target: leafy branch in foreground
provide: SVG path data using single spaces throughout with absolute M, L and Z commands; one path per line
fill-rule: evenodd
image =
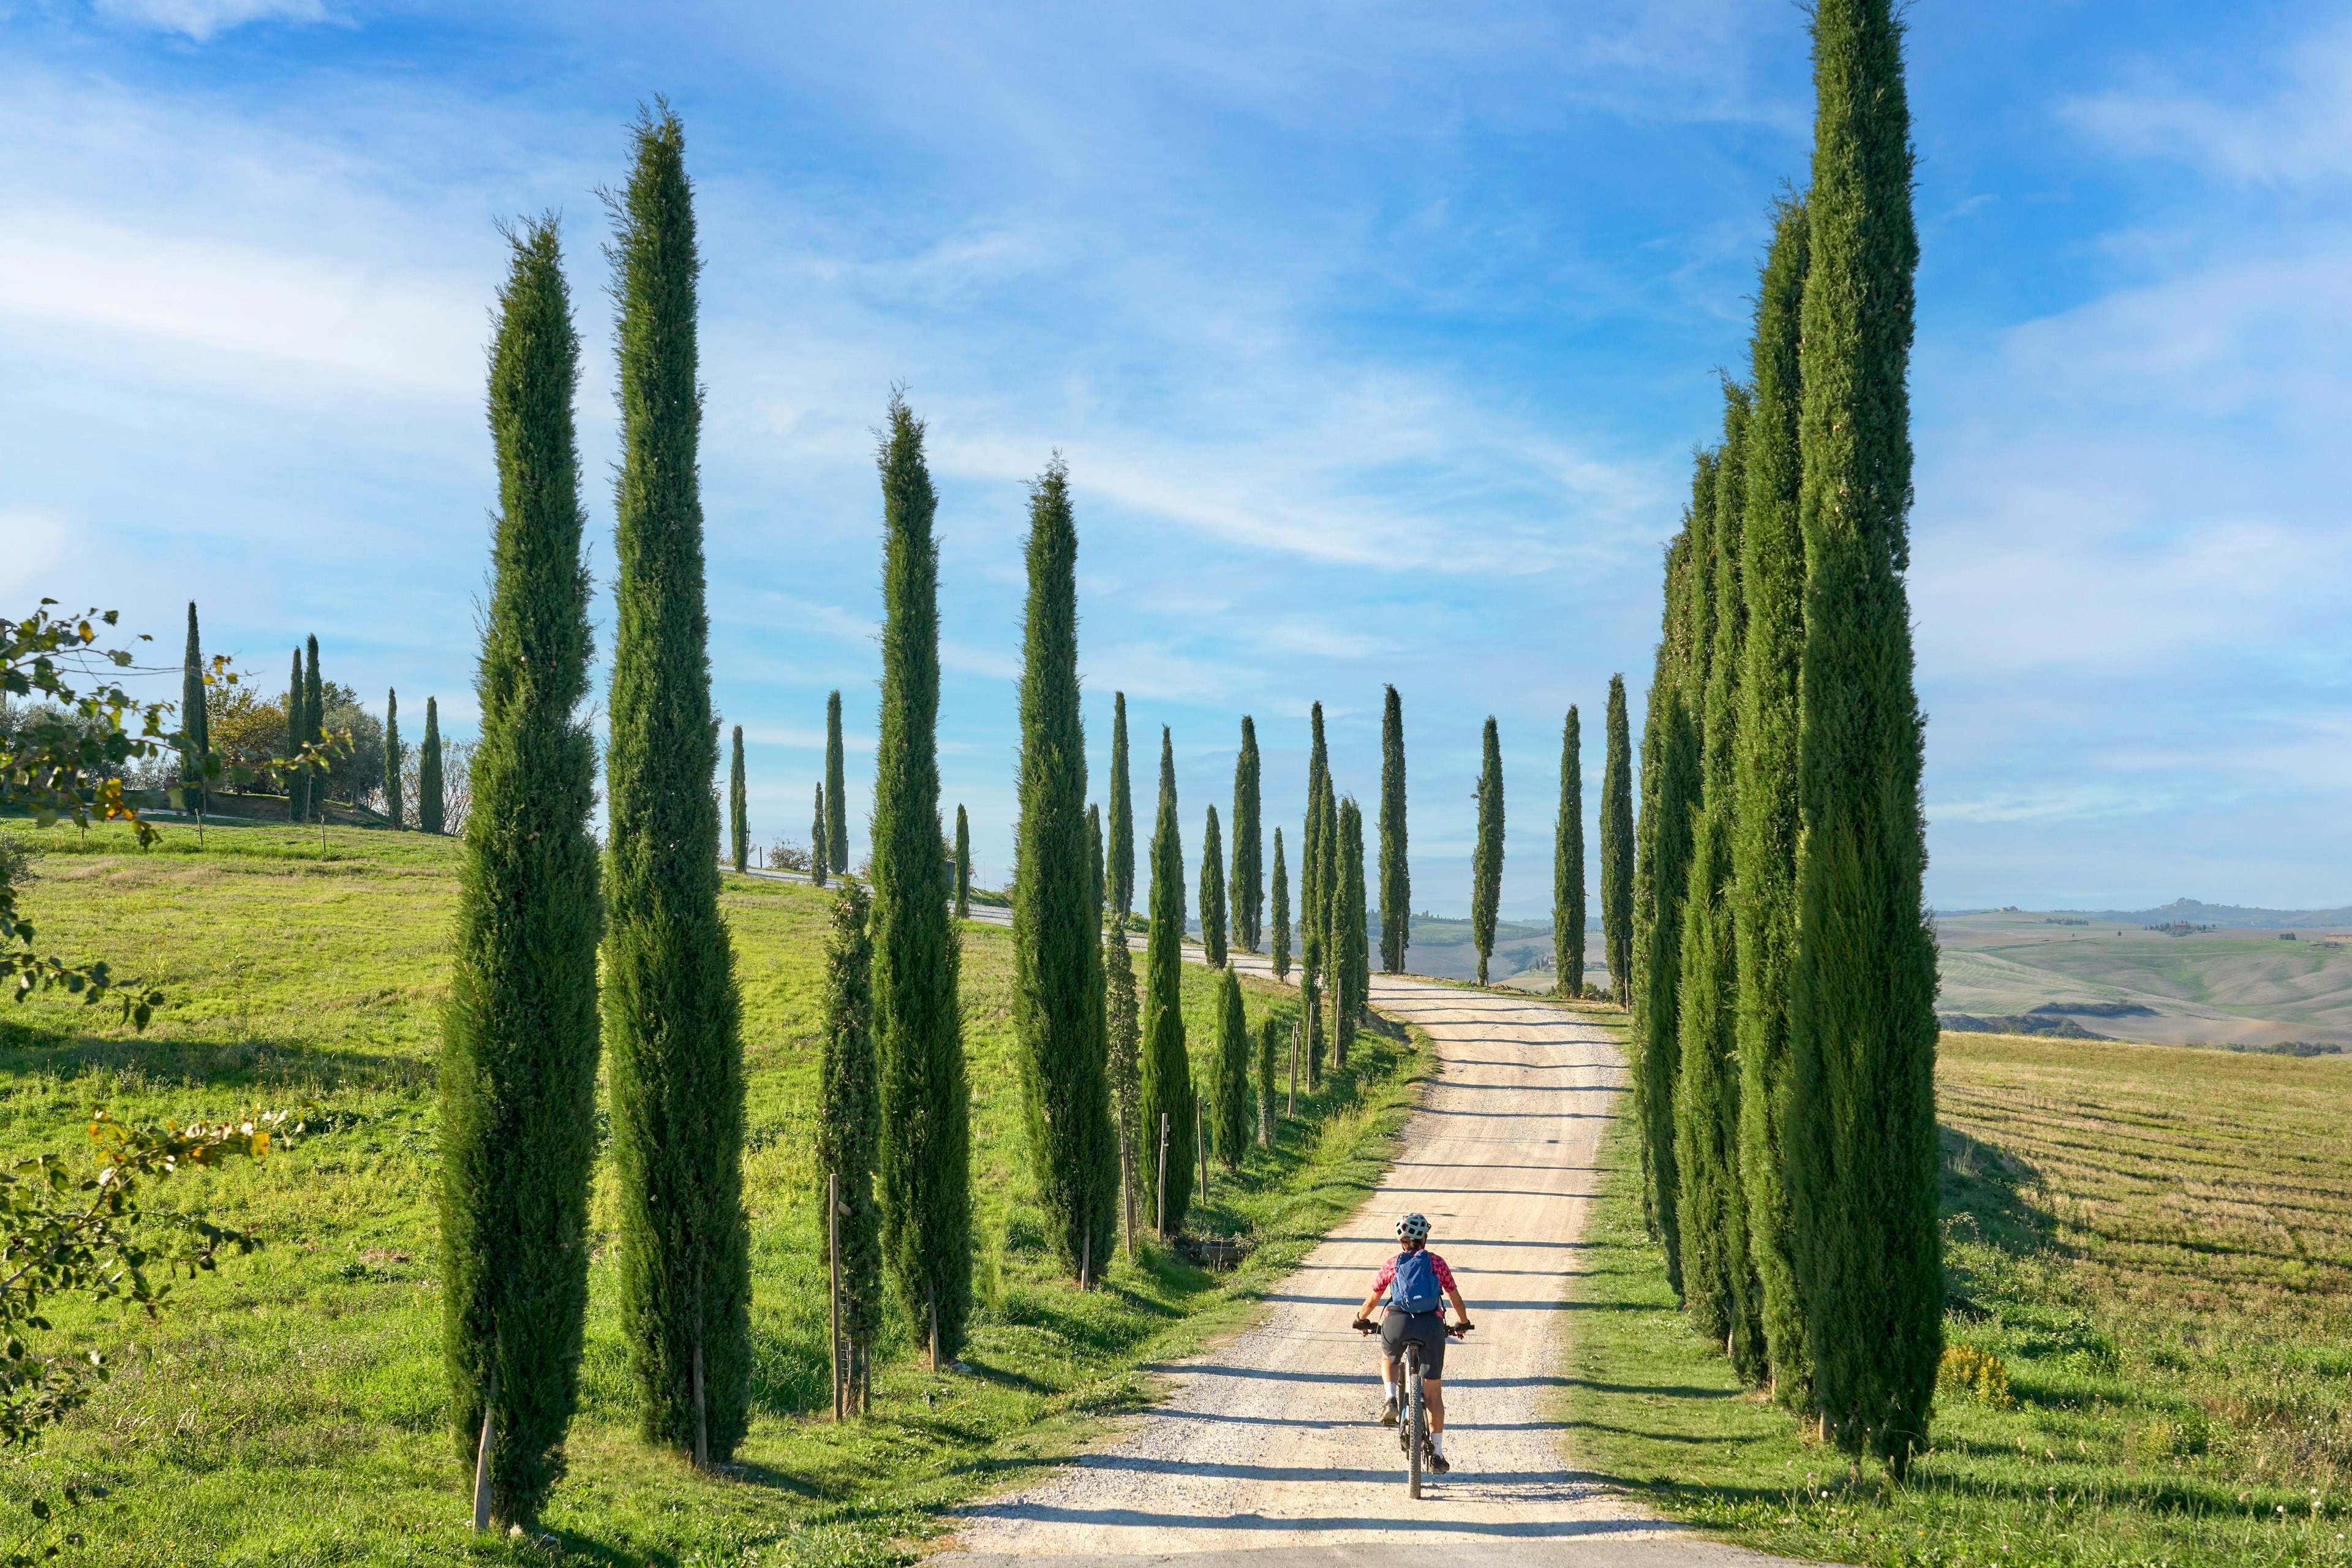
M 0 702 L 38 700 L 17 721 L 0 727 L 0 808 L 22 808 L 43 829 L 65 819 L 85 829 L 92 818 L 130 822 L 142 849 L 159 837 L 122 792 L 122 774 L 130 763 L 174 751 L 194 758 L 201 746 L 186 729 L 165 731 L 173 703 L 134 701 L 115 672 L 159 673 L 136 668 L 130 649 L 100 647 L 101 628 L 117 625 L 120 612 L 91 609 L 70 618 L 49 613 L 56 601 L 45 597 L 29 616 L 15 622 L 0 617 Z M 116 993 L 125 1019 L 142 1030 L 163 995 L 141 983 L 120 980 L 104 959 L 77 965 L 35 951 L 36 929 L 18 910 L 13 858 L 0 855 L 0 976 L 20 1002 L 35 990 L 60 989 L 90 1004 Z M 320 773 L 351 745 L 348 733 L 314 743 L 273 766 Z M 257 770 L 243 759 L 224 759 L 203 747 L 200 764 L 205 783 L 249 784 Z M 207 685 L 238 681 L 225 658 L 215 658 L 203 678 Z
M 223 1165 L 231 1159 L 257 1158 L 307 1129 L 301 1121 L 288 1126 L 288 1113 L 254 1111 L 221 1123 L 131 1127 L 100 1108 L 87 1129 L 98 1152 L 97 1169 L 77 1173 L 59 1154 L 41 1153 L 0 1172 L 0 1448 L 26 1449 L 84 1402 L 111 1371 L 100 1352 L 74 1357 L 37 1353 L 22 1336 L 52 1329 L 41 1310 L 46 1299 L 67 1293 L 157 1317 L 183 1268 L 190 1279 L 215 1268 L 223 1251 L 249 1254 L 261 1245 L 255 1235 L 174 1211 L 149 1211 L 142 1206 L 142 1188 L 190 1168 Z M 27 1550 L 52 1527 L 58 1511 L 48 1500 L 37 1494 L 26 1506 L 32 1521 L 5 1558 L 12 1567 L 56 1557 L 55 1544 L 35 1555 Z M 104 1494 L 103 1489 L 68 1486 L 62 1495 L 68 1507 Z M 80 1545 L 79 1535 L 68 1533 L 65 1544 Z

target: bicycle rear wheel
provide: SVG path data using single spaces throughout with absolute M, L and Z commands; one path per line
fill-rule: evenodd
M 1409 1418 L 1406 1424 L 1406 1437 L 1409 1455 L 1409 1496 L 1416 1500 L 1422 1497 L 1423 1454 L 1426 1442 L 1426 1417 L 1423 1375 L 1417 1347 L 1407 1344 L 1407 1371 Z

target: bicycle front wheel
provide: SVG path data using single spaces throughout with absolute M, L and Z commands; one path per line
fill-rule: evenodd
M 1409 1410 L 1406 1436 L 1409 1453 L 1409 1496 L 1416 1500 L 1422 1497 L 1423 1456 L 1427 1436 L 1423 1381 L 1417 1350 L 1409 1350 L 1408 1370 Z

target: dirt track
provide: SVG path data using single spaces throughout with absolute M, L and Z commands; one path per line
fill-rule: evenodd
M 1555 1421 L 1563 1335 L 1570 1326 L 1560 1302 L 1595 1179 L 1596 1145 L 1625 1079 L 1621 1055 L 1601 1029 L 1543 1003 L 1374 976 L 1374 1004 L 1426 1029 L 1439 1046 L 1442 1070 L 1381 1190 L 1281 1287 L 1264 1322 L 1204 1356 L 1166 1367 L 1174 1394 L 1103 1447 L 1016 1493 L 966 1509 L 950 1564 L 1010 1557 L 1137 1556 L 1404 1542 L 1484 1541 L 1495 1547 L 1622 1541 L 1664 1532 L 1569 1466 Z M 1479 1326 L 1446 1362 L 1450 1476 L 1433 1479 L 1418 1505 L 1404 1496 L 1402 1455 L 1393 1435 L 1380 1427 L 1377 1354 L 1348 1325 L 1381 1261 L 1393 1253 L 1392 1217 L 1410 1208 L 1426 1213 Z

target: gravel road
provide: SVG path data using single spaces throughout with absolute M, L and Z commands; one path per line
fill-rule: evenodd
M 1245 1553 L 1265 1563 L 1355 1561 L 1375 1543 L 1486 1542 L 1470 1559 L 1520 1562 L 1580 1542 L 1586 1560 L 1651 1557 L 1670 1528 L 1643 1518 L 1567 1462 L 1554 1416 L 1569 1317 L 1560 1301 L 1596 1180 L 1596 1145 L 1625 1083 L 1623 1060 L 1603 1030 L 1547 1004 L 1375 975 L 1371 1000 L 1386 1012 L 1422 1026 L 1438 1044 L 1441 1068 L 1381 1189 L 1281 1286 L 1262 1322 L 1203 1356 L 1163 1367 L 1173 1394 L 1101 1448 L 1013 1493 L 968 1508 L 941 1568 L 973 1568 L 1030 1557 L 1156 1560 L 1200 1552 Z M 1478 1327 L 1446 1361 L 1450 1476 L 1430 1479 L 1417 1505 L 1404 1495 L 1402 1457 L 1393 1435 L 1380 1426 L 1377 1353 L 1348 1326 L 1381 1262 L 1394 1252 L 1393 1216 L 1412 1208 L 1426 1213 Z M 1683 1564 L 1728 1554 L 1686 1541 L 1666 1550 Z

